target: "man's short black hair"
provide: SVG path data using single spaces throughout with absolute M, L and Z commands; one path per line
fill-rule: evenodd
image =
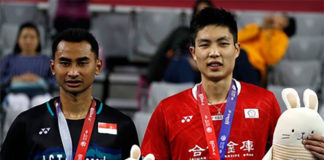
M 53 42 L 52 47 L 52 53 L 53 59 L 54 59 L 58 44 L 62 41 L 72 42 L 76 42 L 87 41 L 91 46 L 91 51 L 94 52 L 96 58 L 98 58 L 98 54 L 99 50 L 98 43 L 94 36 L 86 30 L 84 29 L 76 28 L 73 28 L 65 30 L 58 35 L 56 37 Z
M 195 39 L 197 35 L 198 31 L 209 25 L 213 25 L 225 27 L 229 27 L 228 28 L 230 32 L 233 36 L 234 43 L 237 43 L 237 24 L 235 18 L 235 16 L 231 13 L 223 9 L 217 8 L 213 8 L 209 7 L 211 8 L 206 8 L 199 12 L 192 20 L 190 26 L 191 41 L 191 45 L 195 46 Z
M 294 17 L 287 16 L 288 22 L 288 26 L 282 30 L 287 34 L 288 37 L 291 37 L 295 34 L 296 30 L 296 21 Z

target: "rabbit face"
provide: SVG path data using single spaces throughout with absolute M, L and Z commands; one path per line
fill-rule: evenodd
M 278 120 L 276 128 L 274 133 L 273 142 L 275 144 L 280 144 L 286 146 L 296 147 L 300 147 L 303 146 L 301 140 L 306 139 L 309 134 L 315 134 L 324 135 L 324 123 L 322 119 L 319 114 L 315 111 L 311 109 L 307 108 L 293 108 L 295 109 L 290 109 L 285 111 Z

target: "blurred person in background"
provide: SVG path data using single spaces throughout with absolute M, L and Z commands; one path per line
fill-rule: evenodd
M 149 83 L 153 81 L 163 81 L 175 83 L 196 82 L 200 82 L 200 74 L 193 59 L 192 58 L 188 49 L 190 42 L 190 34 L 188 26 L 180 26 L 171 32 L 160 44 L 149 65 L 149 71 L 147 77 Z M 207 7 L 215 7 L 211 0 L 197 0 L 194 5 L 193 9 L 192 17 L 198 13 L 203 9 Z
M 17 36 L 13 52 L 2 58 L 0 68 L 0 79 L 1 85 L 4 90 L 6 96 L 4 97 L 3 104 L 6 115 L 4 126 L 4 135 L 13 121 L 19 113 L 31 107 L 42 103 L 51 98 L 50 89 L 56 85 L 55 78 L 51 73 L 49 65 L 50 61 L 50 57 L 41 53 L 41 45 L 39 32 L 36 26 L 32 23 L 26 22 L 20 26 Z
M 252 23 L 245 26 L 238 32 L 238 40 L 241 46 L 241 53 L 237 60 L 237 64 L 234 70 L 234 78 L 244 81 L 247 79 L 251 82 L 258 85 L 262 86 L 266 86 L 267 68 L 270 66 L 274 66 L 282 59 L 285 54 L 288 47 L 289 38 L 295 34 L 296 28 L 296 24 L 295 19 L 284 14 L 273 14 L 264 17 L 262 25 Z M 247 69 L 249 72 L 245 72 Z
M 84 29 L 89 30 L 90 26 L 90 14 L 88 8 L 88 7 L 90 0 L 57 0 L 57 5 L 54 20 L 54 26 L 56 30 L 57 34 L 69 28 L 80 28 Z

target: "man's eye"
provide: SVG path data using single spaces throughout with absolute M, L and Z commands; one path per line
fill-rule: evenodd
M 227 46 L 231 43 L 220 43 L 221 46 Z
M 79 64 L 78 62 L 79 66 L 83 66 L 89 63 L 87 62 L 79 62 Z
M 60 62 L 61 65 L 65 66 L 69 66 L 70 63 L 66 62 Z
M 199 44 L 199 47 L 204 47 L 208 46 L 208 44 Z

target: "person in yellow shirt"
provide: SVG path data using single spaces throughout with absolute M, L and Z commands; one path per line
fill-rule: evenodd
M 286 15 L 282 14 L 275 14 L 264 17 L 263 24 L 259 25 L 253 23 L 247 25 L 241 29 L 238 33 L 238 40 L 242 48 L 240 56 L 247 56 L 248 61 L 255 70 L 258 76 L 255 78 L 259 80 L 261 86 L 264 86 L 266 82 L 267 67 L 275 65 L 282 59 L 285 54 L 288 47 L 289 37 L 295 34 L 296 28 L 296 24 L 295 19 Z M 236 61 L 240 61 L 240 57 L 239 59 Z M 241 61 L 237 63 L 242 63 Z

